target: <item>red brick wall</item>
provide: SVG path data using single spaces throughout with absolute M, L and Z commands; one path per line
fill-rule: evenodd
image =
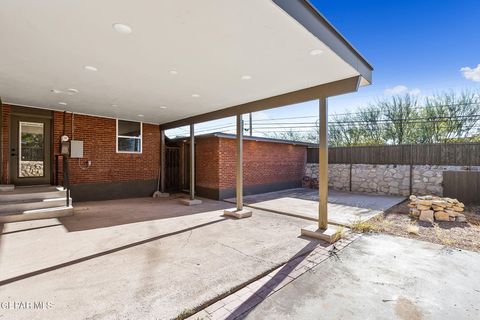
M 304 146 L 280 143 L 244 140 L 244 187 L 254 186 L 296 181 L 300 182 L 303 177 L 306 159 L 306 147 Z M 227 138 L 207 137 L 207 138 L 196 138 L 196 183 L 197 187 L 203 187 L 211 189 L 231 189 L 235 188 L 236 180 L 236 140 Z
M 84 141 L 84 158 L 81 163 L 84 168 L 87 160 L 92 160 L 92 166 L 83 171 L 78 164 L 78 159 L 69 159 L 70 184 L 110 182 L 117 182 L 135 180 L 150 180 L 158 178 L 160 155 L 159 157 L 160 130 L 158 125 L 148 124 L 143 124 L 142 154 L 136 154 L 116 153 L 116 120 L 107 118 L 82 115 L 74 115 L 74 139 Z M 58 184 L 63 184 L 62 158 L 60 151 L 60 138 L 63 133 L 63 123 L 64 116 L 63 112 L 53 112 L 52 126 L 53 134 L 53 165 L 51 169 L 54 175 L 53 184 L 56 180 L 56 167 L 58 164 Z M 3 104 L 2 123 L 3 146 L 1 151 L 3 154 L 1 183 L 8 183 L 9 137 L 11 106 Z M 66 113 L 65 132 L 72 139 L 72 113 Z
M 107 118 L 82 115 L 75 115 L 73 125 L 75 129 L 72 133 L 72 114 L 66 114 L 66 134 L 72 139 L 84 141 L 84 157 L 81 161 L 82 168 L 86 166 L 86 160 L 92 160 L 92 166 L 85 170 L 79 167 L 78 159 L 69 159 L 70 179 L 70 184 L 90 183 L 113 182 L 136 180 L 149 180 L 158 178 L 159 164 L 160 159 L 159 154 L 160 130 L 158 125 L 148 124 L 143 123 L 142 146 L 142 154 L 116 153 L 116 120 Z M 60 138 L 63 132 L 63 112 L 54 112 L 53 122 L 54 138 L 54 158 L 60 154 Z M 59 159 L 59 184 L 62 180 L 62 160 L 61 155 Z M 55 171 L 55 162 L 53 170 Z
M 301 181 L 304 173 L 306 158 L 306 147 L 304 146 L 281 143 L 258 141 L 248 140 L 244 140 L 243 151 L 243 163 L 244 187 L 294 181 Z M 235 188 L 236 139 L 220 138 L 220 181 L 219 185 L 220 189 Z
M 196 186 L 201 187 L 212 189 L 218 189 L 219 183 L 219 139 L 215 137 L 205 138 L 197 139 L 195 144 L 196 148 Z

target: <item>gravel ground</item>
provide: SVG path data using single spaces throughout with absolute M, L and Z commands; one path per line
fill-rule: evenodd
M 388 210 L 382 215 L 368 221 L 367 225 L 362 227 L 367 230 L 371 229 L 374 232 L 381 232 L 394 235 L 436 243 L 445 245 L 451 247 L 470 250 L 480 252 L 480 206 L 473 206 L 467 207 L 464 213 L 467 218 L 467 223 L 453 222 L 436 222 L 432 225 L 418 220 L 409 216 L 409 208 L 407 207 L 408 201 L 404 201 Z

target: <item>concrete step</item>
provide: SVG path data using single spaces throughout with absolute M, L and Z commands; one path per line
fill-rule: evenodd
M 49 199 L 59 198 L 66 197 L 66 191 L 62 187 L 50 186 L 36 186 L 32 187 L 17 187 L 12 191 L 0 191 L 0 204 L 7 202 L 25 201 L 29 201 Z
M 52 198 L 37 200 L 24 200 L 9 202 L 0 202 L 0 214 L 4 213 L 13 214 L 18 213 L 22 213 L 25 211 L 39 209 L 51 208 L 65 206 L 66 204 L 66 197 L 61 197 L 59 198 Z M 70 204 L 72 203 L 72 199 L 70 197 Z
M 14 191 L 15 187 L 14 185 L 8 184 L 9 185 L 5 184 L 0 184 L 0 192 L 10 192 Z
M 66 207 L 65 205 L 60 207 L 46 208 L 43 209 L 27 210 L 21 213 L 11 214 L 0 214 L 0 223 L 5 223 L 22 221 L 38 219 L 42 219 L 63 217 L 73 215 L 74 211 L 72 206 Z

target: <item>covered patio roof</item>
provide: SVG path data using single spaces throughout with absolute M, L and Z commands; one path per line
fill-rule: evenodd
M 0 95 L 4 103 L 163 124 L 164 129 L 197 122 L 355 91 L 359 86 L 372 83 L 372 67 L 318 11 L 307 0 L 179 1 L 151 1 L 147 0 L 131 1 L 105 0 L 66 1 L 50 0 L 38 1 L 16 0 L 1 2 L 0 7 L 0 37 L 2 41 L 0 72 Z

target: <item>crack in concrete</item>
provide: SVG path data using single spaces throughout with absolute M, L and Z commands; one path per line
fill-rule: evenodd
M 339 261 L 341 261 L 341 259 L 339 255 L 338 254 L 338 253 L 340 250 L 336 248 L 335 244 L 333 247 L 333 248 L 328 251 L 329 253 L 329 257 L 333 257 L 332 256 Z
M 274 264 L 274 262 L 270 261 L 260 258 L 253 256 L 243 252 L 242 251 L 235 248 L 231 246 L 225 244 L 221 242 L 217 242 L 221 245 L 228 248 L 233 250 L 247 257 L 260 261 L 270 264 Z
M 193 232 L 193 230 L 190 230 L 190 231 L 186 240 L 182 247 L 183 248 L 185 248 L 188 244 L 190 239 Z

